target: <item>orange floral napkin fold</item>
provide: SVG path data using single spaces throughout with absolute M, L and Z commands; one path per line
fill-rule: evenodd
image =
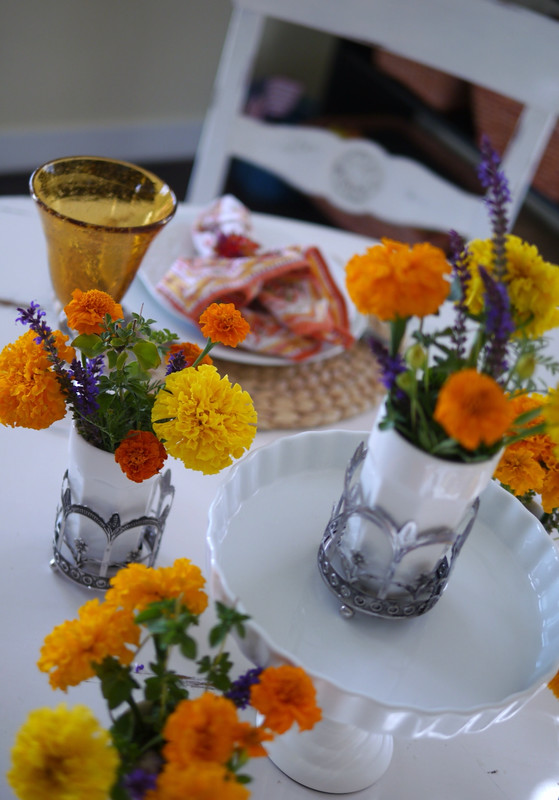
M 301 361 L 331 346 L 349 347 L 353 341 L 348 318 L 346 302 L 317 247 L 288 246 L 276 250 L 262 251 L 257 243 L 250 239 L 250 213 L 236 198 L 226 196 L 216 201 L 198 217 L 193 227 L 192 238 L 197 253 L 193 258 L 178 258 L 157 285 L 157 289 L 178 312 L 195 322 L 211 302 L 232 302 L 240 309 L 251 325 L 251 332 L 242 344 L 243 348 L 257 353 Z

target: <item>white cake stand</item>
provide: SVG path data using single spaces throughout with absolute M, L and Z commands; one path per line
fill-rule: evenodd
M 333 506 L 342 490 L 345 467 L 359 442 L 367 439 L 367 433 L 329 431 L 304 433 L 283 438 L 251 454 L 236 466 L 210 508 L 208 539 L 211 556 L 211 586 L 215 597 L 250 614 L 246 637 L 238 642 L 245 655 L 258 666 L 290 662 L 304 667 L 313 678 L 324 719 L 310 732 L 300 733 L 296 728 L 273 742 L 268 752 L 276 765 L 295 780 L 311 788 L 334 793 L 354 792 L 373 784 L 388 768 L 392 753 L 392 736 L 449 738 L 459 733 L 480 731 L 515 714 L 556 673 L 559 663 L 559 554 L 547 533 L 522 505 L 494 483 L 484 493 L 475 527 L 464 547 L 443 597 L 425 616 L 409 620 L 383 620 L 360 615 L 345 620 L 319 574 L 316 561 L 318 547 Z

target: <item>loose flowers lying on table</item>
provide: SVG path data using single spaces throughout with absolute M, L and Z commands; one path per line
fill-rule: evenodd
M 559 503 L 559 391 L 538 385 L 536 367 L 543 365 L 554 375 L 559 365 L 546 351 L 545 333 L 559 325 L 559 267 L 544 261 L 536 248 L 507 233 L 509 192 L 497 155 L 485 139 L 479 176 L 486 191 L 493 232 L 492 239 L 467 243 L 452 232 L 450 264 L 444 252 L 428 243 L 409 246 L 388 239 L 351 259 L 346 267 L 346 282 L 351 298 L 360 312 L 374 315 L 390 324 L 391 338 L 389 345 L 374 340 L 370 343 L 378 358 L 387 395 L 381 429 L 393 428 L 419 449 L 443 459 L 467 462 L 486 460 L 505 449 L 495 476 L 511 491 L 526 500 L 540 493 L 548 519 L 556 520 Z M 435 323 L 445 302 L 453 304 L 453 322 L 437 327 Z
M 45 638 L 37 666 L 49 676 L 51 687 L 63 690 L 98 676 L 112 722 L 110 731 L 104 730 L 87 707 L 62 705 L 32 711 L 16 737 L 8 779 L 20 800 L 85 798 L 97 800 L 186 800 L 243 800 L 250 795 L 245 785 L 251 780 L 242 771 L 251 757 L 266 756 L 263 743 L 288 730 L 296 722 L 301 730 L 310 730 L 321 717 L 311 679 L 302 669 L 288 665 L 251 670 L 233 680 L 230 676 L 233 665 L 224 647 L 226 638 L 233 629 L 242 637 L 246 616 L 217 602 L 217 620 L 209 632 L 210 654 L 200 655 L 192 630 L 209 604 L 200 570 L 187 559 L 178 559 L 173 566 L 154 569 L 136 563 L 116 574 L 103 602 L 93 599 L 80 608 L 78 619 L 62 623 Z M 197 678 L 180 675 L 169 664 L 174 650 L 195 664 Z M 250 706 L 263 716 L 259 725 L 241 719 L 237 710 Z M 150 644 L 154 650 L 147 668 L 137 660 Z M 202 683 L 205 690 L 190 698 L 188 684 Z
M 35 303 L 20 311 L 19 321 L 30 326 L 30 330 L 0 352 L 0 422 L 5 425 L 41 429 L 64 417 L 68 408 L 81 436 L 92 445 L 112 453 L 129 479 L 140 482 L 159 472 L 168 454 L 183 461 L 186 467 L 209 474 L 219 472 L 251 446 L 256 430 L 256 413 L 249 394 L 219 375 L 208 354 L 217 342 L 236 347 L 248 333 L 249 325 L 233 304 L 211 304 L 200 317 L 200 324 L 207 341 L 204 351 L 192 343 L 178 343 L 176 334 L 151 329 L 153 321 L 133 313 L 130 322 L 124 321 L 122 307 L 104 292 L 74 290 L 72 300 L 65 308 L 69 327 L 79 333 L 69 346 L 60 330 L 52 331 L 44 320 L 45 312 Z M 166 360 L 166 373 L 161 369 Z

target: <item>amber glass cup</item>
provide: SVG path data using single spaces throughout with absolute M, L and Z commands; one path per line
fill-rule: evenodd
M 119 303 L 132 281 L 152 240 L 176 212 L 177 202 L 172 190 L 157 176 L 135 165 L 107 158 L 75 156 L 53 160 L 35 170 L 30 179 L 30 193 L 38 208 L 47 243 L 49 270 L 55 294 L 63 307 L 68 303 L 75 288 L 83 290 L 97 289 L 107 292 Z

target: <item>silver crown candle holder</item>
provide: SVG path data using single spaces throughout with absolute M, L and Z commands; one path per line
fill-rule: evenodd
M 111 579 L 119 569 L 131 563 L 140 563 L 150 566 L 154 565 L 175 491 L 171 483 L 171 471 L 167 470 L 156 478 L 145 514 L 136 518 L 121 517 L 117 510 L 106 518 L 88 505 L 74 502 L 68 472 L 64 475 L 61 492 L 61 501 L 56 514 L 53 548 L 52 567 L 77 583 L 88 588 L 105 591 L 108 587 Z
M 479 498 L 470 504 L 458 526 L 452 528 L 441 526 L 420 530 L 413 518 L 400 525 L 380 504 L 368 505 L 359 479 L 362 466 L 367 454 L 367 448 L 361 442 L 346 469 L 343 492 L 333 510 L 318 551 L 318 569 L 327 586 L 340 602 L 340 613 L 349 619 L 357 611 L 377 617 L 396 619 L 408 618 L 422 615 L 432 608 L 442 595 L 457 557 L 475 521 L 479 506 Z

